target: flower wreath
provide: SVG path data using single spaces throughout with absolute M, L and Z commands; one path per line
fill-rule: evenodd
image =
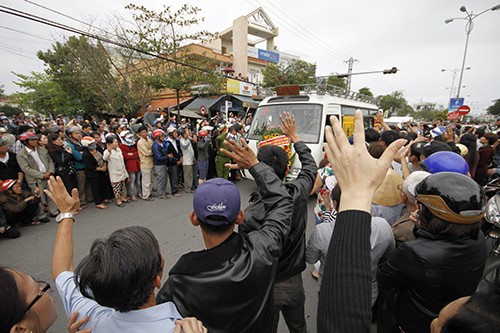
M 257 144 L 258 149 L 264 146 L 269 145 L 276 145 L 284 149 L 288 156 L 288 166 L 291 167 L 295 161 L 296 153 L 292 153 L 292 144 L 289 137 L 283 134 L 280 128 L 270 128 L 265 130 L 260 141 Z

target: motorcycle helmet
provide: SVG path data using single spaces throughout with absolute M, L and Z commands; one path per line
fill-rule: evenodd
M 465 225 L 479 222 L 483 217 L 486 203 L 485 194 L 483 188 L 468 176 L 454 172 L 441 172 L 431 175 L 420 182 L 415 189 L 416 197 L 417 202 L 425 206 L 433 215 L 446 222 Z
M 120 134 L 120 136 L 122 143 L 128 146 L 133 146 L 135 143 L 134 135 L 129 131 L 127 129 L 126 131 L 122 131 Z
M 464 175 L 468 175 L 469 169 L 468 163 L 463 157 L 456 153 L 448 151 L 441 151 L 433 154 L 426 158 L 423 162 L 427 171 L 433 174 L 441 172 L 453 172 L 460 173 Z
M 89 136 L 86 136 L 81 139 L 81 143 L 83 147 L 88 147 L 92 144 L 95 143 L 95 139 L 94 138 Z
M 38 140 L 38 136 L 35 134 L 31 132 L 23 132 L 19 137 L 20 141 L 23 142 L 27 141 L 28 140 Z
M 153 138 L 155 138 L 155 139 L 161 136 L 164 136 L 164 131 L 160 129 L 157 129 L 153 131 L 152 134 Z

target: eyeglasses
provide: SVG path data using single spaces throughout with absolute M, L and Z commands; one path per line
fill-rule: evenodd
M 39 292 L 38 294 L 28 306 L 25 312 L 27 313 L 36 303 L 51 287 L 49 283 L 42 281 L 36 281 L 39 288 Z

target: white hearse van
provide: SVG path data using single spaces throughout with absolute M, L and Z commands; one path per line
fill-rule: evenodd
M 279 115 L 288 112 L 294 115 L 299 136 L 309 147 L 317 164 L 324 158 L 325 126 L 330 124 L 329 117 L 333 115 L 339 119 L 347 136 L 351 136 L 354 128 L 354 113 L 359 108 L 363 113 L 365 128 L 372 127 L 374 117 L 378 110 L 378 106 L 357 93 L 351 93 L 347 96 L 343 93 L 335 93 L 335 89 L 330 93 L 324 90 L 320 93 L 311 90 L 297 95 L 274 96 L 265 98 L 259 105 L 254 115 L 252 123 L 247 135 L 247 140 L 252 150 L 257 153 L 257 145 L 265 131 L 271 128 L 277 127 L 281 124 Z M 299 174 L 301 166 L 297 157 L 291 167 L 289 178 L 294 178 Z M 245 176 L 251 178 L 250 173 L 245 171 Z

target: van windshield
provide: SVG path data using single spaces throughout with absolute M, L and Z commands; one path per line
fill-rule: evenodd
M 310 104 L 279 104 L 275 105 L 268 105 L 259 107 L 255 113 L 249 132 L 248 139 L 261 140 L 265 131 L 272 128 L 278 128 L 281 124 L 280 117 L 284 112 L 288 112 L 294 115 L 296 121 L 298 136 L 306 143 L 318 143 L 320 135 L 320 130 L 322 119 L 322 105 Z

